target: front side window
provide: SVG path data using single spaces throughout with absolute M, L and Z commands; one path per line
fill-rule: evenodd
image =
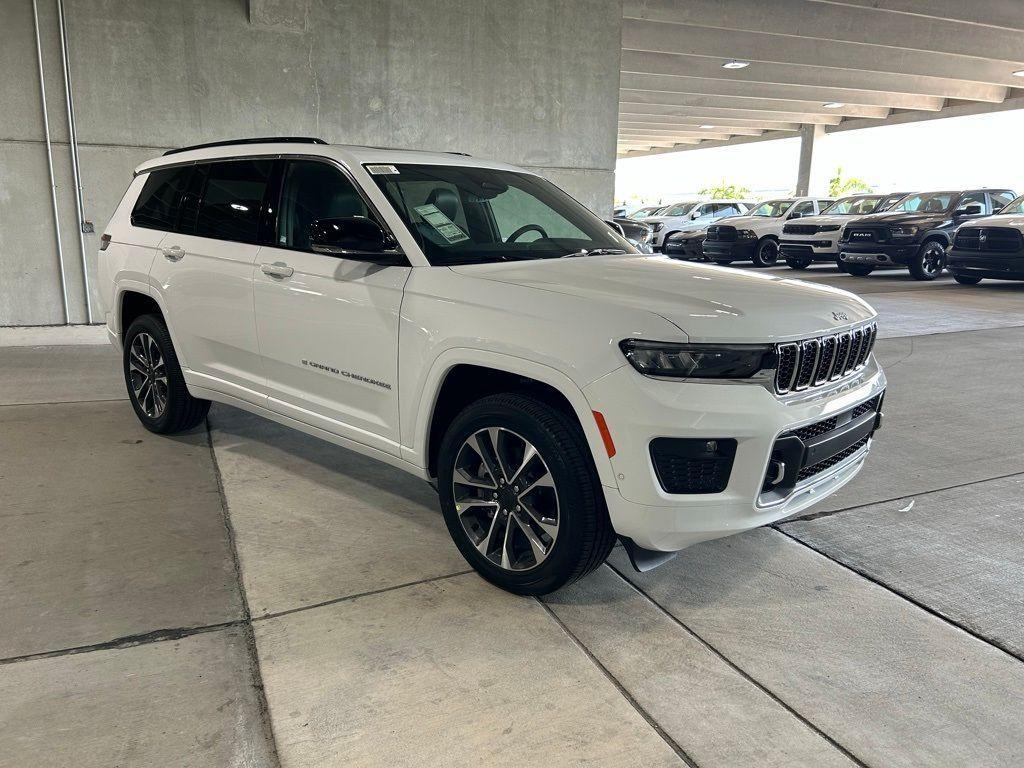
M 182 194 L 187 184 L 193 166 L 185 166 L 158 170 L 150 172 L 131 214 L 131 222 L 133 226 L 169 231 L 174 230 L 177 221 L 178 211 Z
M 668 208 L 660 215 L 669 216 L 684 216 L 690 212 L 695 207 L 696 203 L 685 203 L 674 205 Z
M 814 212 L 814 203 L 811 201 L 805 201 L 795 206 L 793 210 L 793 214 L 804 216 L 812 215 Z
M 280 202 L 278 208 L 278 223 L 275 243 L 278 247 L 310 251 L 310 227 L 316 219 L 329 218 L 370 217 L 370 213 L 364 201 L 353 185 L 341 171 L 325 162 L 297 160 L 288 162 L 284 172 Z
M 988 212 L 988 205 L 986 200 L 986 196 L 983 191 L 969 193 L 964 195 L 957 205 L 957 210 L 961 210 L 972 205 L 978 205 L 983 213 Z
M 824 215 L 863 215 L 871 213 L 875 211 L 883 199 L 880 195 L 872 197 L 862 197 L 858 198 L 854 197 L 840 199 L 823 211 Z
M 273 165 L 273 160 L 238 160 L 212 163 L 207 166 L 206 182 L 198 206 L 195 229 L 195 234 L 199 236 L 246 243 L 256 243 L 262 203 Z
M 598 252 L 634 253 L 635 249 L 606 223 L 548 181 L 529 174 L 502 170 L 459 166 L 403 164 L 382 166 L 370 165 L 367 170 L 420 245 L 432 265 L 467 264 L 517 260 L 554 258 Z
M 948 211 L 957 198 L 957 192 L 940 192 L 938 193 L 925 193 L 908 195 L 891 209 L 892 212 L 925 213 L 940 213 Z
M 760 204 L 752 211 L 748 215 L 753 216 L 777 218 L 781 216 L 796 202 L 792 199 L 777 200 L 767 201 Z

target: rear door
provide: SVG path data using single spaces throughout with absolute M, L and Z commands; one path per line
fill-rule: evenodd
M 257 341 L 253 305 L 253 268 L 259 248 L 257 243 L 262 213 L 274 160 L 238 158 L 197 165 L 182 201 L 179 227 L 163 239 L 151 269 L 168 311 L 171 333 L 189 384 L 209 388 L 258 404 L 265 402 L 265 380 Z
M 318 218 L 367 217 L 381 221 L 344 171 L 332 162 L 313 159 L 281 160 L 279 199 L 273 235 L 261 251 L 254 275 L 254 296 L 257 330 L 267 379 L 268 407 L 284 415 L 392 454 L 399 454 L 398 363 L 399 314 L 404 286 L 412 269 L 407 266 L 383 266 L 312 252 L 309 241 L 310 225 Z

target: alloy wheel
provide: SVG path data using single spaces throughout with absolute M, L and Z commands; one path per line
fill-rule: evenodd
M 558 536 L 560 521 L 558 494 L 554 479 L 545 461 L 535 446 L 518 434 L 502 427 L 491 427 L 476 431 L 464 441 L 457 454 L 453 475 L 453 496 L 456 512 L 466 535 L 479 552 L 495 565 L 509 571 L 527 571 L 540 565 L 551 553 Z
M 941 272 L 944 266 L 945 252 L 941 245 L 933 242 L 926 247 L 922 255 L 922 269 L 924 273 L 930 277 L 935 277 Z
M 132 391 L 136 402 L 145 414 L 152 419 L 157 419 L 162 416 L 167 406 L 168 396 L 168 383 L 167 372 L 163 356 L 157 343 L 149 333 L 141 332 L 134 337 L 130 346 L 129 363 L 129 374 Z

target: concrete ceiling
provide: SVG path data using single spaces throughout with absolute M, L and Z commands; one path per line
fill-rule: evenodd
M 629 157 L 794 136 L 802 124 L 822 124 L 826 132 L 1024 107 L 1024 79 L 1012 73 L 1024 70 L 1024 2 L 1018 0 L 695 0 L 624 0 L 620 90 L 619 157 Z M 732 60 L 750 63 L 742 69 L 726 69 L 721 65 Z

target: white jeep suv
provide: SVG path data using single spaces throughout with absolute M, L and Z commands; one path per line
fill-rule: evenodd
M 637 568 L 651 567 L 685 546 L 766 524 L 804 509 L 847 483 L 862 467 L 879 419 L 886 379 L 872 356 L 876 314 L 863 300 L 840 290 L 641 254 L 597 216 L 540 176 L 514 167 L 461 155 L 327 145 L 310 139 L 263 139 L 176 150 L 141 165 L 101 239 L 100 267 L 110 340 L 120 348 L 131 405 L 146 428 L 163 435 L 197 427 L 213 400 L 245 409 L 393 465 L 437 485 L 444 520 L 464 557 L 488 580 L 520 594 L 547 594 L 600 565 L 619 537 Z
M 779 256 L 779 240 L 785 223 L 790 220 L 818 214 L 834 202 L 830 199 L 806 197 L 769 200 L 761 203 L 746 215 L 731 218 L 726 222 L 709 226 L 703 245 L 703 254 L 705 258 L 719 265 L 729 264 L 734 261 L 751 260 L 756 267 L 767 267 L 775 264 Z
M 714 222 L 725 217 L 741 215 L 754 207 L 750 202 L 738 200 L 713 200 L 715 201 L 678 203 L 660 214 L 645 218 L 644 223 L 651 226 L 653 234 L 653 247 L 656 252 L 664 247 L 667 238 L 678 233 L 703 229 Z

